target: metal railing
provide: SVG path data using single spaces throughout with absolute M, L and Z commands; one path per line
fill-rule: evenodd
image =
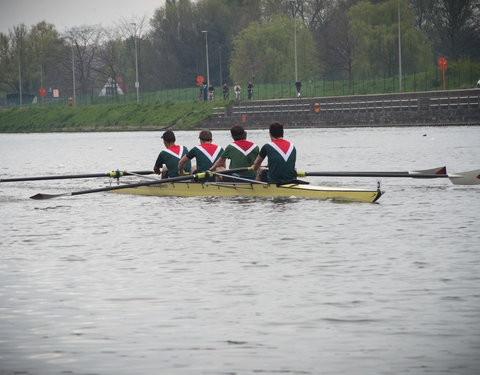
M 301 98 L 347 96 L 373 94 L 385 94 L 399 92 L 399 83 L 398 76 L 384 77 L 374 77 L 359 79 L 340 79 L 332 78 L 310 79 L 302 82 Z M 404 76 L 402 87 L 404 92 L 433 91 L 442 91 L 443 87 L 441 75 L 437 69 L 430 68 L 420 73 L 412 73 Z M 199 87 L 189 87 L 185 88 L 167 89 L 151 92 L 139 92 L 140 103 L 147 103 L 168 101 L 177 102 L 187 102 L 201 100 Z M 480 75 L 480 64 L 472 62 L 469 66 L 450 69 L 447 73 L 446 89 L 450 90 L 474 87 Z M 259 100 L 296 98 L 296 90 L 294 82 L 279 82 L 275 83 L 255 83 L 254 92 L 252 101 Z M 137 99 L 136 92 L 103 96 L 98 96 L 99 88 L 86 95 L 77 92 L 75 105 L 119 104 L 136 103 Z M 71 95 L 66 95 L 59 98 L 45 98 L 44 103 L 39 96 L 36 103 L 24 104 L 26 106 L 68 106 L 68 99 Z M 242 88 L 240 101 L 248 101 L 248 95 L 245 84 Z M 217 86 L 215 101 L 224 102 L 221 91 L 221 87 Z M 0 98 L 0 107 L 5 108 L 17 106 Z M 233 95 L 233 85 L 230 89 Z

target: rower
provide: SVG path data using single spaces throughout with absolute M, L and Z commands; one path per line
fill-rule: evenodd
M 212 171 L 220 173 L 226 169 L 226 160 L 230 159 L 229 169 L 248 167 L 252 165 L 256 159 L 259 153 L 259 147 L 254 143 L 247 140 L 247 133 L 241 125 L 234 125 L 230 130 L 234 142 L 228 144 L 220 157 L 210 169 Z M 248 171 L 235 176 L 239 177 L 254 180 L 256 175 L 254 171 Z M 233 178 L 217 176 L 217 181 L 227 181 L 231 182 L 240 181 Z
M 296 173 L 295 169 L 296 157 L 296 150 L 293 144 L 283 138 L 284 128 L 282 124 L 274 121 L 269 128 L 269 132 L 271 141 L 262 147 L 253 165 L 253 169 L 257 172 L 257 180 L 262 181 L 266 181 L 273 184 L 282 184 L 296 182 Z M 266 157 L 268 158 L 268 169 L 261 168 L 261 164 Z
M 162 137 L 166 149 L 161 151 L 156 160 L 154 168 L 154 172 L 157 174 L 162 174 L 162 178 L 169 178 L 179 176 L 178 169 L 178 165 L 179 161 L 183 156 L 187 154 L 188 150 L 185 146 L 177 145 L 175 144 L 176 138 L 173 131 L 168 130 L 163 133 Z M 191 164 L 189 160 L 185 165 L 185 169 L 189 174 L 191 169 Z
M 200 145 L 194 147 L 179 161 L 178 168 L 180 174 L 183 174 L 186 163 L 195 158 L 197 163 L 196 168 L 192 168 L 192 173 L 199 173 L 208 171 L 213 165 L 223 152 L 223 148 L 212 143 L 212 134 L 210 130 L 205 129 L 199 132 Z M 209 181 L 214 181 L 216 177 L 208 177 L 200 182 Z

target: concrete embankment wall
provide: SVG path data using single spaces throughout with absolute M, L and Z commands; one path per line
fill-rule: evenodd
M 217 112 L 200 126 L 212 129 L 228 129 L 235 124 L 241 124 L 247 128 L 268 128 L 269 124 L 274 121 L 282 122 L 287 128 L 322 127 L 365 127 L 388 126 L 441 126 L 464 125 L 480 125 L 480 89 L 461 90 L 369 95 L 272 100 L 245 101 L 226 108 L 217 108 Z

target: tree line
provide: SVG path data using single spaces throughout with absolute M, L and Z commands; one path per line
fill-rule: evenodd
M 388 77 L 398 74 L 400 65 L 404 74 L 419 72 L 435 64 L 439 57 L 444 57 L 451 61 L 466 60 L 480 61 L 480 0 L 205 0 L 166 0 L 165 4 L 157 9 L 150 18 L 136 18 L 118 21 L 115 26 L 108 29 L 95 25 L 82 25 L 60 32 L 46 20 L 28 28 L 23 24 L 14 27 L 7 33 L 0 33 L 0 98 L 9 93 L 29 93 L 37 95 L 39 88 L 58 89 L 63 96 L 73 95 L 73 81 L 77 94 L 97 95 L 100 88 L 109 80 L 128 92 L 135 92 L 137 66 L 141 92 L 196 86 L 197 76 L 207 77 L 206 51 L 208 45 L 209 77 L 214 86 L 252 81 L 257 83 L 294 82 L 297 74 L 299 81 L 330 77 L 352 80 L 357 77 L 381 76 Z

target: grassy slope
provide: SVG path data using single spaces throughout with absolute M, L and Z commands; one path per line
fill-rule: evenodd
M 54 108 L 48 107 L 15 108 L 6 110 L 0 110 L 0 132 L 41 132 L 64 131 L 108 131 L 156 129 L 175 124 L 175 129 L 190 129 L 207 118 L 213 112 L 213 108 L 227 104 L 222 102 L 175 102 L 167 101 L 162 103 L 130 104 L 108 104 L 87 106 Z

